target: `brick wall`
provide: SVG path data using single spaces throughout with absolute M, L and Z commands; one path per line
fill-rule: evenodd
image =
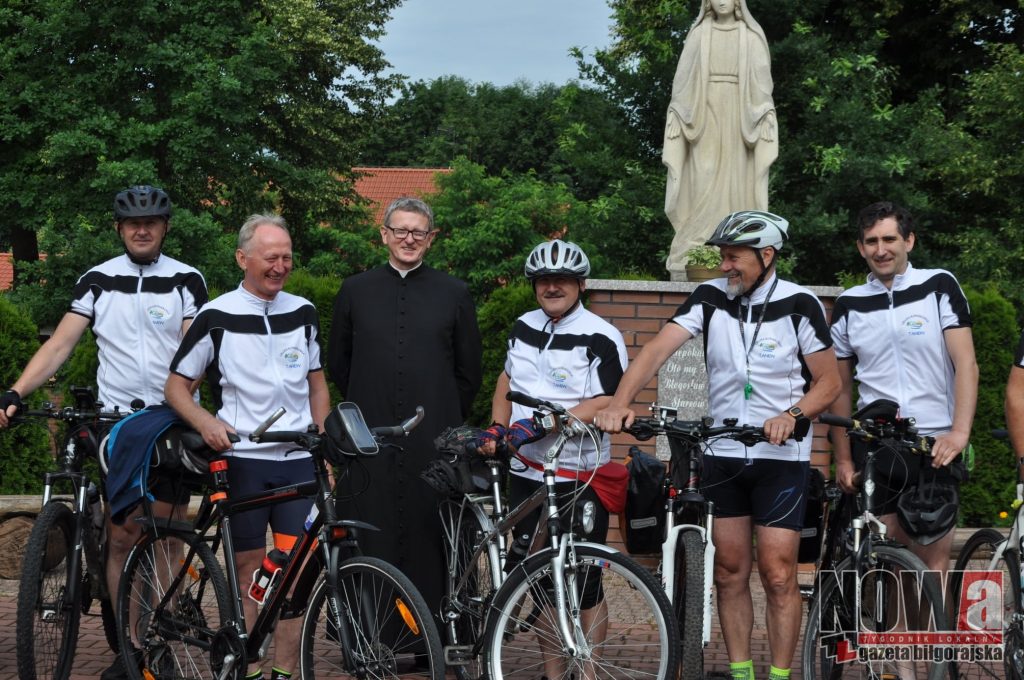
M 588 309 L 616 326 L 623 334 L 630 361 L 636 356 L 647 341 L 653 338 L 697 284 L 685 282 L 595 280 L 587 281 L 589 301 Z M 830 449 L 826 439 L 826 427 L 815 424 L 811 463 L 829 477 Z M 623 460 L 630 446 L 637 446 L 654 455 L 654 441 L 639 443 L 629 435 L 621 434 L 612 438 L 612 454 L 614 459 Z M 646 415 L 650 404 L 657 401 L 657 377 L 637 395 L 632 407 L 637 414 Z M 830 315 L 833 301 L 842 289 L 833 287 L 811 287 Z M 622 548 L 617 519 L 613 518 L 608 542 Z

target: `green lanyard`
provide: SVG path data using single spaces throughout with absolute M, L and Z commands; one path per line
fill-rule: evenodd
M 746 373 L 746 381 L 743 390 L 745 400 L 749 400 L 753 392 L 753 387 L 751 381 L 751 376 L 750 353 L 754 347 L 764 319 L 768 304 L 778 282 L 778 278 L 775 278 L 766 296 L 754 330 L 753 336 L 749 347 L 747 346 L 745 338 L 744 317 L 742 304 L 740 304 L 738 317 L 739 328 L 741 339 L 741 343 L 745 351 L 744 354 Z M 748 312 L 751 303 L 748 297 Z

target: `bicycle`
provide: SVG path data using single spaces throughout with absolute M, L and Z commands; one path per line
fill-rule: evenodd
M 302 617 L 298 670 L 302 678 L 381 677 L 405 673 L 439 680 L 445 675 L 439 636 L 425 601 L 405 575 L 389 563 L 359 554 L 357 532 L 374 529 L 369 523 L 337 518 L 327 464 L 337 465 L 344 475 L 357 457 L 376 454 L 384 436 L 404 436 L 422 420 L 423 408 L 399 426 L 368 429 L 356 404 L 342 402 L 327 416 L 324 435 L 315 432 L 266 431 L 284 410 L 280 409 L 248 437 L 255 442 L 286 442 L 312 454 L 315 480 L 232 498 L 225 479 L 230 458 L 208 451 L 197 432 L 180 432 L 182 463 L 194 470 L 209 469 L 205 481 L 212 488 L 193 523 L 147 517 L 144 535 L 128 555 L 118 598 L 119 638 L 126 657 L 134 647 L 141 656 L 141 671 L 136 659 L 126 664 L 134 680 L 158 678 L 213 678 L 238 680 L 244 677 L 248 664 L 265 658 L 278 619 Z M 314 499 L 303 533 L 268 585 L 262 608 L 247 633 L 231 530 L 231 518 L 243 511 L 301 498 Z M 223 570 L 214 555 L 219 545 L 223 547 Z M 417 662 L 423 671 L 412 671 Z
M 874 515 L 875 455 L 880 447 L 928 456 L 933 439 L 919 436 L 913 418 L 897 418 L 898 405 L 885 399 L 870 403 L 848 419 L 825 413 L 819 416 L 818 422 L 847 429 L 849 437 L 871 444 L 868 448 L 856 500 L 856 510 L 850 513 L 836 512 L 828 523 L 821 563 L 816 571 L 802 647 L 803 674 L 805 679 L 831 678 L 898 678 L 914 672 L 916 659 L 898 659 L 903 648 L 909 656 L 916 646 L 929 651 L 927 678 L 933 680 L 955 676 L 955 664 L 947 662 L 934 642 L 928 640 L 927 634 L 948 631 L 943 591 L 937 572 L 929 572 L 925 564 L 906 547 L 886 538 L 886 526 Z M 918 642 L 913 646 L 893 647 L 909 640 Z
M 1012 505 L 1018 512 L 1007 536 L 994 528 L 982 528 L 970 536 L 960 551 L 951 580 L 951 592 L 956 602 L 961 593 L 965 571 L 999 572 L 1001 576 L 1002 607 L 1000 614 L 1001 630 L 991 631 L 991 624 L 977 625 L 977 629 L 1001 634 L 1000 655 L 985 653 L 993 648 L 992 644 L 976 644 L 970 653 L 973 663 L 959 665 L 961 678 L 1005 678 L 1009 680 L 1024 680 L 1024 603 L 1021 592 L 1022 580 L 1021 559 L 1024 554 L 1024 483 L 1017 482 L 1016 497 Z M 1006 430 L 992 432 L 996 438 L 1006 438 Z
M 93 600 L 98 600 L 105 633 L 111 648 L 117 652 L 116 628 L 106 582 L 104 517 L 99 489 L 84 469 L 86 461 L 99 458 L 99 442 L 104 429 L 128 414 L 118 411 L 103 411 L 90 387 L 70 387 L 76 406 L 60 408 L 47 401 L 40 409 L 18 411 L 14 423 L 39 418 L 67 423 L 62 446 L 57 459 L 59 470 L 45 475 L 41 510 L 36 518 L 25 549 L 17 603 L 16 630 L 18 675 L 24 680 L 39 678 L 66 679 L 70 674 L 77 643 L 81 614 L 88 614 Z M 54 490 L 70 486 L 70 496 L 56 495 Z
M 533 408 L 547 432 L 558 432 L 543 465 L 544 485 L 516 507 L 507 510 L 502 497 L 502 463 L 492 458 L 475 457 L 470 446 L 453 462 L 460 467 L 476 462 L 490 469 L 477 485 L 470 480 L 451 484 L 439 510 L 447 546 L 447 591 L 441 613 L 446 640 L 445 655 L 461 680 L 531 678 L 544 674 L 543 653 L 561 657 L 565 678 L 647 676 L 661 680 L 675 677 L 678 660 L 677 629 L 669 601 L 654 576 L 632 559 L 608 546 L 578 541 L 561 526 L 562 512 L 555 487 L 560 455 L 568 442 L 600 434 L 558 405 L 511 391 L 507 398 Z M 505 573 L 510 550 L 508 536 L 515 525 L 540 507 L 542 513 L 535 532 L 521 548 L 528 556 Z M 574 530 L 588 521 L 588 511 L 572 512 Z M 597 593 L 598 602 L 585 610 L 583 599 L 587 592 Z
M 700 489 L 702 461 L 700 453 L 711 441 L 721 438 L 735 439 L 748 447 L 768 440 L 761 426 L 737 425 L 738 419 L 725 419 L 722 426 L 715 427 L 713 418 L 708 417 L 695 421 L 676 420 L 678 409 L 651 404 L 652 417 L 637 417 L 626 431 L 639 441 L 645 441 L 655 436 L 664 436 L 668 439 L 671 457 L 662 485 L 666 516 L 660 566 L 661 580 L 679 625 L 681 650 L 680 680 L 700 680 L 704 677 L 703 650 L 710 643 L 713 606 L 712 592 L 715 548 L 713 539 L 714 503 L 705 498 Z

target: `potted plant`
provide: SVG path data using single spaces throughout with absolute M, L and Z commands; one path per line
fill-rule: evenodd
M 718 268 L 721 261 L 721 257 L 718 248 L 706 245 L 700 245 L 687 250 L 685 254 L 686 258 L 685 270 L 688 281 L 705 281 L 716 278 L 720 278 L 722 274 Z

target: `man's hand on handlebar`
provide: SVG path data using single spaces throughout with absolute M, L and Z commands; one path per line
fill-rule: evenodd
M 231 448 L 232 444 L 229 434 L 234 434 L 237 442 L 238 435 L 235 430 L 227 424 L 211 415 L 207 418 L 204 418 L 200 427 L 196 428 L 198 432 L 202 435 L 204 442 L 212 449 L 219 452 L 225 451 Z
M 636 416 L 632 410 L 626 407 L 609 406 L 597 413 L 594 418 L 594 424 L 601 430 L 613 434 L 618 433 L 631 426 Z
M 0 394 L 0 428 L 4 428 L 8 426 L 12 417 L 20 410 L 24 408 L 19 394 L 15 390 L 9 389 Z
M 969 435 L 953 431 L 934 436 L 934 442 L 931 448 L 932 462 L 932 466 L 936 468 L 949 465 L 969 445 Z
M 792 436 L 796 426 L 796 418 L 788 413 L 782 413 L 765 421 L 763 429 L 771 444 L 778 446 L 781 445 Z
M 499 423 L 493 422 L 490 427 L 480 433 L 476 441 L 476 448 L 478 453 L 485 456 L 494 456 L 497 451 L 497 447 L 499 443 L 504 441 L 506 436 L 507 431 L 505 427 Z

